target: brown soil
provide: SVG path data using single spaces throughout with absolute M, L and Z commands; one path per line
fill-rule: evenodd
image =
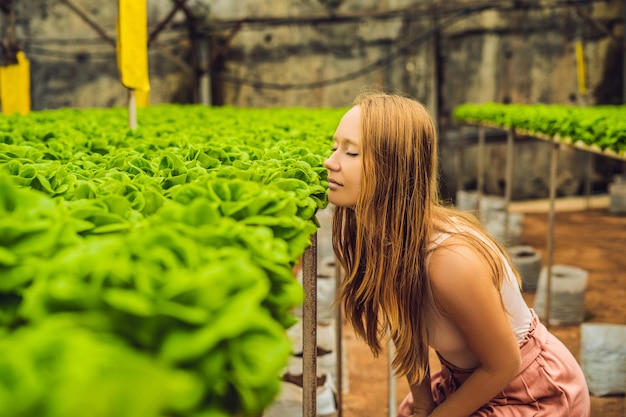
M 585 322 L 626 324 L 626 233 L 626 215 L 611 215 L 606 207 L 585 206 L 581 209 L 562 209 L 557 205 L 554 221 L 553 263 L 575 266 L 589 271 L 588 284 L 585 293 Z M 363 341 L 357 339 L 351 329 L 344 324 L 343 344 L 346 356 L 344 390 L 341 399 L 342 407 L 339 415 L 345 417 L 381 417 L 389 415 L 389 402 L 388 363 L 386 353 L 375 359 Z M 542 263 L 546 265 L 549 214 L 536 206 L 512 205 L 511 211 L 524 212 L 524 226 L 522 236 L 522 244 L 531 246 L 542 254 Z M 592 417 L 626 417 L 625 396 L 592 397 Z M 562 325 L 548 327 L 562 341 L 580 361 L 580 325 Z M 396 405 L 403 399 L 409 388 L 404 379 L 396 379 Z M 533 306 L 534 294 L 529 292 L 525 297 L 529 305 Z

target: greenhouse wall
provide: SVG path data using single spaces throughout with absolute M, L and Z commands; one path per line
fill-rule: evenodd
M 148 48 L 152 104 L 204 102 L 208 104 L 248 107 L 335 107 L 348 105 L 363 86 L 374 85 L 414 96 L 426 104 L 439 121 L 442 137 L 457 127 L 451 115 L 455 106 L 467 102 L 542 103 L 567 103 L 577 105 L 614 104 L 623 102 L 623 0 L 567 2 L 535 2 L 368 0 L 190 0 L 166 21 L 176 2 L 169 0 L 147 0 L 149 33 L 153 36 Z M 106 107 L 126 104 L 127 96 L 119 81 L 114 46 L 117 3 L 92 0 L 23 0 L 15 2 L 16 38 L 31 62 L 31 93 L 33 110 L 67 107 Z M 516 175 L 513 199 L 546 197 L 547 154 L 541 144 L 527 144 L 516 155 Z M 469 145 L 464 151 L 465 164 L 461 173 L 454 166 L 456 149 L 442 147 L 443 193 L 452 196 L 459 186 L 470 187 L 476 182 L 476 148 Z M 588 173 L 578 152 L 564 153 L 558 195 L 581 194 Z M 499 144 L 490 145 L 485 185 L 487 193 L 502 194 L 503 188 L 505 147 Z M 599 161 L 592 172 L 593 188 L 604 192 L 613 175 L 622 170 L 620 163 Z M 579 79 L 581 67 L 576 54 L 577 43 L 582 48 L 584 60 L 584 86 Z M 7 13 L 0 13 L 2 37 L 6 38 L 9 19 Z M 86 22 L 86 15 L 107 35 L 108 41 Z M 82 18 L 70 5 L 84 13 Z

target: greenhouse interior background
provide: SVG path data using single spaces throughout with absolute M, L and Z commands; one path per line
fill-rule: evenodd
M 377 358 L 351 330 L 333 299 L 343 276 L 331 247 L 332 214 L 324 159 L 331 153 L 333 131 L 354 98 L 367 87 L 409 95 L 425 105 L 438 126 L 440 195 L 446 203 L 471 212 L 506 247 L 522 278 L 525 299 L 581 363 L 591 393 L 591 417 L 626 417 L 626 51 L 626 3 L 620 0 L 49 0 L 0 0 L 0 416 L 72 417 L 86 414 L 105 417 L 197 416 L 278 417 L 393 417 L 409 385 L 390 370 L 391 345 Z

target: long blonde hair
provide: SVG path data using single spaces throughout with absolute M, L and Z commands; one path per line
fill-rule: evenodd
M 338 294 L 347 318 L 357 335 L 364 339 L 376 357 L 380 352 L 388 328 L 396 348 L 393 366 L 400 375 L 406 375 L 410 383 L 420 383 L 428 372 L 428 329 L 426 319 L 426 310 L 433 302 L 426 269 L 426 259 L 433 234 L 453 216 L 473 230 L 480 226 L 471 216 L 445 207 L 440 203 L 437 185 L 437 134 L 436 127 L 427 109 L 417 101 L 403 96 L 368 92 L 357 97 L 352 104 L 361 108 L 361 133 L 362 176 L 361 193 L 354 208 L 336 207 L 333 219 L 333 247 L 338 260 L 346 273 Z M 470 232 L 463 237 L 473 241 L 492 267 L 494 285 L 501 286 L 503 266 L 487 244 Z M 491 238 L 494 248 L 499 245 Z

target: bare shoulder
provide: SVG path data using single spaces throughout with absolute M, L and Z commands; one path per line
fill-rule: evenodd
M 489 267 L 480 250 L 465 238 L 458 236 L 451 236 L 438 246 L 432 253 L 430 257 L 429 268 L 429 274 L 432 280 L 450 275 L 457 276 L 463 276 L 470 272 L 477 272 Z
M 451 302 L 463 305 L 467 301 L 469 296 L 478 296 L 477 292 L 491 292 L 496 290 L 493 281 L 491 268 L 480 251 L 468 240 L 458 236 L 451 236 L 436 248 L 431 254 L 428 271 L 434 297 L 444 304 Z

